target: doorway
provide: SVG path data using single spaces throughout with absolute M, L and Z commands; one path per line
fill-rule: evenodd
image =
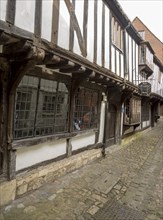
M 112 104 L 110 104 L 108 109 L 107 120 L 107 129 L 106 142 L 107 146 L 110 146 L 115 144 L 116 142 L 116 121 L 117 111 L 116 107 Z

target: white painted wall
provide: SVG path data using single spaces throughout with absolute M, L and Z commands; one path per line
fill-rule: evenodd
M 52 21 L 52 14 L 53 0 L 43 0 L 42 3 L 42 18 L 41 37 L 49 41 L 51 41 L 51 37 Z
M 87 26 L 88 24 L 87 29 L 88 29 L 87 34 L 87 59 L 92 62 L 93 62 L 94 54 L 94 0 L 90 0 L 92 1 L 88 1 L 88 22 Z
M 97 15 L 97 64 L 101 66 L 102 66 L 102 4 L 103 4 L 102 0 L 98 0 L 98 4 Z
M 59 18 L 59 25 L 58 29 L 59 27 L 58 34 L 58 46 L 59 46 L 65 49 L 69 50 L 69 42 L 70 26 L 70 16 L 67 8 L 64 1 L 62 0 L 60 2 L 60 7 L 59 11 L 60 9 Z
M 83 23 L 84 7 L 84 0 L 79 0 L 81 1 L 76 1 L 75 7 L 75 11 L 78 22 L 81 32 L 82 36 L 83 34 Z M 79 46 L 78 39 L 75 31 L 74 40 L 74 48 L 73 52 L 79 55 L 81 55 L 81 51 Z
M 104 133 L 104 129 L 105 117 L 105 103 L 106 102 L 102 101 L 101 105 L 101 109 L 100 113 L 101 111 L 100 120 L 100 124 L 99 133 L 99 137 L 98 142 L 101 143 L 103 142 Z
M 95 132 L 92 131 L 91 133 L 87 134 L 80 134 L 77 136 L 73 138 L 72 139 L 72 143 L 71 141 L 72 147 L 72 151 L 80 149 L 92 144 L 95 144 Z
M 109 62 L 110 64 L 110 24 L 109 20 L 110 12 L 109 8 L 105 5 L 105 67 L 109 69 L 110 69 Z
M 111 70 L 114 74 L 115 72 L 115 49 L 112 45 L 111 47 Z
M 66 141 L 65 139 L 63 140 L 56 141 L 54 142 L 48 142 L 41 144 L 35 145 L 31 147 L 29 147 L 23 146 L 25 147 L 17 150 L 16 163 L 16 171 L 26 168 L 41 162 L 56 158 L 57 157 L 66 154 Z
M 0 20 L 4 20 L 5 22 L 6 18 L 6 12 L 7 0 L 0 0 Z
M 15 21 L 15 25 L 25 30 L 29 31 L 33 33 L 34 31 L 34 26 L 35 10 L 35 0 L 30 1 L 26 1 L 18 0 L 16 2 L 16 10 Z

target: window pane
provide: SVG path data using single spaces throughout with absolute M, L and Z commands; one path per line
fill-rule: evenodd
M 97 127 L 97 107 L 98 93 L 95 91 L 90 89 L 84 88 L 79 88 L 75 95 L 74 114 L 74 130 L 83 130 Z
M 54 120 L 56 105 L 57 84 L 57 83 L 58 82 L 44 79 L 41 79 L 39 94 L 37 114 L 36 125 L 36 136 L 44 135 L 53 134 L 54 130 L 53 128 L 54 124 Z
M 38 78 L 29 76 L 24 76 L 22 80 L 17 89 L 16 94 L 15 104 L 14 123 L 14 138 L 17 139 L 22 138 L 29 137 L 33 136 L 34 124 L 35 115 L 36 105 L 37 94 L 38 84 Z

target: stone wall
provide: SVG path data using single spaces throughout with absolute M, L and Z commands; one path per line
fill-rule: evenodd
M 28 192 L 30 192 L 37 189 L 41 186 L 47 183 L 55 181 L 57 178 L 67 173 L 77 169 L 98 158 L 101 157 L 101 149 L 94 149 L 92 150 L 88 150 L 64 159 L 60 161 L 51 163 L 47 165 L 41 166 L 32 170 L 31 171 L 18 174 L 14 180 L 1 183 L 0 188 L 1 199 L 0 200 L 0 206 L 2 206 L 6 205 L 16 198 Z

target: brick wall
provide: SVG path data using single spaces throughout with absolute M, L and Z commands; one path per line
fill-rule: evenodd
M 139 31 L 145 31 L 145 40 L 150 42 L 148 43 L 150 43 L 152 47 L 155 52 L 155 54 L 162 63 L 163 65 L 163 44 L 149 29 L 144 25 L 140 19 L 136 17 L 133 21 L 132 23 L 136 30 Z

